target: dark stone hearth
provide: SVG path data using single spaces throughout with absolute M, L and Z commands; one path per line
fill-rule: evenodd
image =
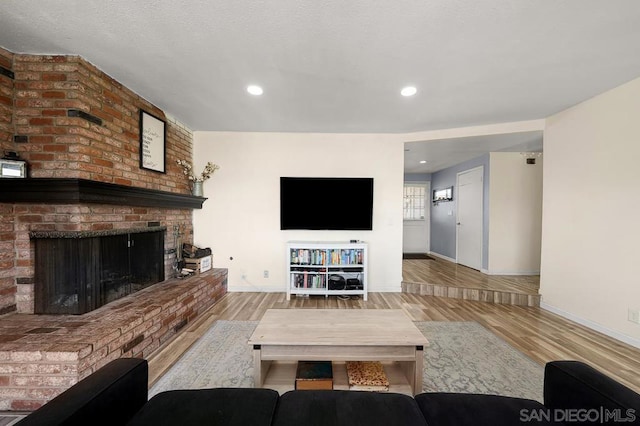
M 100 237 L 122 235 L 155 232 L 166 231 L 166 226 L 157 226 L 159 227 L 117 229 L 115 229 L 88 231 L 31 231 L 29 235 L 31 239 L 45 239 L 52 238 L 50 239 L 61 238 L 70 239 L 85 238 Z

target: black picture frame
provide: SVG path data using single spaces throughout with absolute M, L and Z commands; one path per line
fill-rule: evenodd
M 166 121 L 148 112 L 141 109 L 140 112 L 140 168 L 160 173 L 166 173 Z

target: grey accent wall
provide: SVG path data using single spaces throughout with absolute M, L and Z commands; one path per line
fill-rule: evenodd
M 482 266 L 484 270 L 488 268 L 488 246 L 489 224 L 489 154 L 487 154 L 431 174 L 431 190 L 441 189 L 453 186 L 453 201 L 447 202 L 441 202 L 436 205 L 431 202 L 430 251 L 454 259 L 456 258 L 456 231 L 457 197 L 456 179 L 458 173 L 480 166 L 484 166 L 483 181 L 483 256 Z

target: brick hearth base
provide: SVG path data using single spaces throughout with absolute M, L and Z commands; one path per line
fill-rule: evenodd
M 70 386 L 110 361 L 122 357 L 137 357 L 146 358 L 161 347 L 179 330 L 209 308 L 227 292 L 227 269 L 214 269 L 208 272 L 181 280 L 173 279 L 157 284 L 83 315 L 69 316 L 10 314 L 0 318 L 0 410 L 34 410 Z

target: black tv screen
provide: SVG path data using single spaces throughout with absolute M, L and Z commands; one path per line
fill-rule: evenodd
M 338 178 L 306 177 L 280 177 L 280 208 L 281 230 L 372 230 L 373 194 L 373 178 Z

